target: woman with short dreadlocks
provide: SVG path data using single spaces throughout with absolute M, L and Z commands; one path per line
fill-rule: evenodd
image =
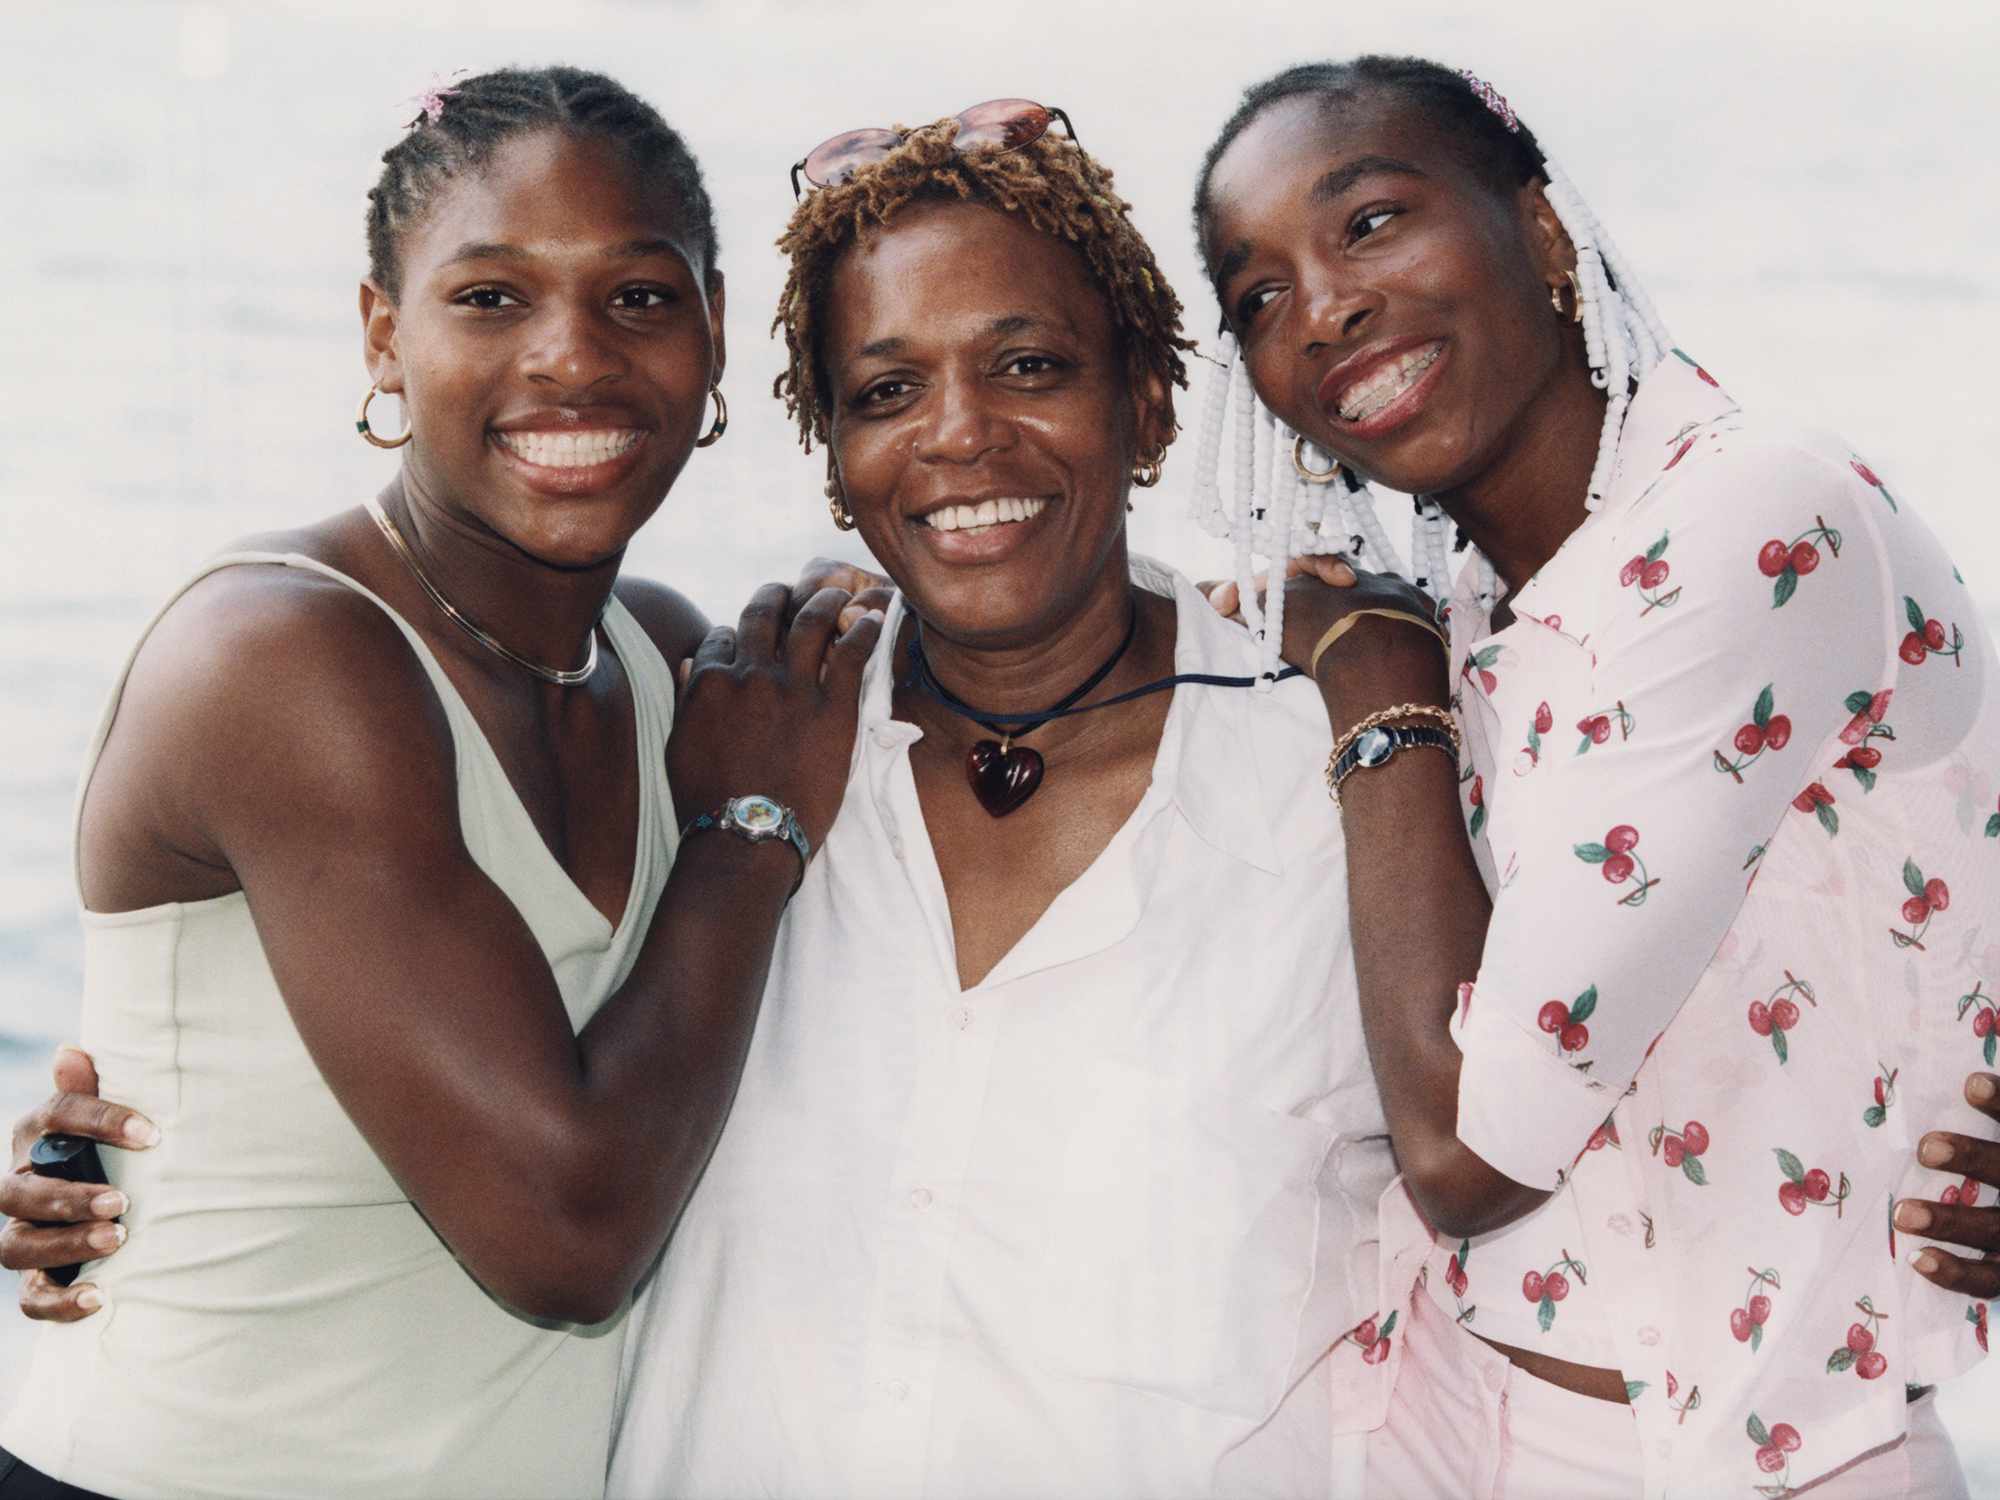
M 828 502 L 837 524 L 855 527 L 900 590 L 866 679 L 848 794 L 817 871 L 791 906 L 735 1110 L 638 1316 L 609 1490 L 616 1496 L 1324 1496 L 1380 1408 L 1393 1320 L 1376 1322 L 1375 1206 L 1392 1173 L 1379 1103 L 1358 1038 L 1336 816 L 1317 788 L 1330 737 L 1317 697 L 1296 673 L 1259 692 L 1257 645 L 1181 576 L 1127 552 L 1127 506 L 1158 477 L 1183 364 L 1178 305 L 1103 166 L 1049 124 L 1058 113 L 1015 99 L 910 132 L 851 132 L 804 160 L 805 195 L 782 242 L 792 267 L 778 318 L 790 359 L 779 384 L 807 443 L 826 446 Z
M 1411 1301 L 1391 1419 L 1370 1453 L 1372 1494 L 1962 1496 L 1965 1481 L 1925 1390 L 1983 1355 L 1991 1268 L 1931 1242 L 2000 1248 L 1978 1179 L 1995 1181 L 1995 1077 L 1964 1070 L 1994 1057 L 2000 818 L 1991 813 L 2000 737 L 1992 652 L 1962 579 L 1901 494 L 1837 438 L 1789 431 L 1744 410 L 1669 337 L 1625 258 L 1504 99 L 1479 80 L 1416 59 L 1372 58 L 1293 69 L 1251 90 L 1203 165 L 1196 222 L 1239 369 L 1237 529 L 1244 553 L 1342 549 L 1362 572 L 1342 589 L 1300 588 L 1266 640 L 1315 672 L 1337 737 L 1326 779 L 1341 808 L 1365 1031 L 1416 1216 L 1384 1221 L 1385 1242 L 1424 1282 Z M 1427 601 L 1377 570 L 1396 566 L 1363 482 L 1418 497 L 1412 570 L 1443 594 L 1451 528 L 1476 548 L 1449 598 L 1449 651 L 1401 618 Z M 1230 402 L 1219 389 L 1201 434 L 1213 465 Z M 1432 748 L 1438 728 L 1463 734 L 1464 760 Z

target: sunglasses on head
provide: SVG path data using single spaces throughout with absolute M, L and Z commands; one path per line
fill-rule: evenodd
M 1064 111 L 1021 98 L 994 99 L 970 107 L 953 117 L 960 126 L 953 145 L 960 153 L 988 147 L 1002 152 L 1019 149 L 1043 137 L 1054 121 L 1060 121 L 1070 142 L 1076 142 L 1073 126 Z M 843 132 L 824 141 L 790 169 L 795 200 L 803 197 L 802 179 L 813 188 L 827 188 L 846 182 L 861 167 L 883 159 L 900 145 L 911 132 L 884 128 L 864 128 Z

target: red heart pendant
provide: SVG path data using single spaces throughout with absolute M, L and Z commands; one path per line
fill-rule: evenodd
M 980 740 L 973 745 L 967 755 L 967 775 L 972 788 L 984 809 L 995 818 L 1003 817 L 1016 810 L 1032 796 L 1042 782 L 1044 762 L 1039 752 L 1024 746 L 1003 747 L 995 740 Z

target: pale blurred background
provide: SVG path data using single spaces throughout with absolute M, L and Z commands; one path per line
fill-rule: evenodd
M 43 1093 L 45 1055 L 75 1030 L 80 948 L 66 861 L 74 773 L 112 673 L 147 614 L 199 558 L 233 536 L 349 507 L 386 479 L 395 460 L 358 442 L 350 418 L 364 385 L 355 302 L 365 190 L 434 73 L 563 61 L 607 70 L 658 104 L 700 155 L 717 203 L 731 310 L 728 437 L 697 457 L 629 563 L 728 615 L 762 578 L 791 578 L 808 553 L 851 547 L 827 524 L 817 459 L 802 459 L 768 390 L 781 361 L 765 330 L 782 277 L 771 245 L 792 205 L 785 169 L 811 145 L 846 126 L 926 121 L 994 96 L 1022 95 L 1067 109 L 1084 143 L 1112 166 L 1204 339 L 1216 324 L 1187 228 L 1194 165 L 1242 87 L 1289 62 L 1376 49 L 1430 55 L 1489 77 L 1557 155 L 1647 279 L 1675 336 L 1746 402 L 1782 406 L 1840 430 L 1946 539 L 1990 619 L 2000 608 L 1993 485 L 1980 474 L 2000 393 L 1992 72 L 2000 56 L 2000 10 L 1971 0 L 1590 4 L 1093 3 L 933 5 L 756 0 L 671 4 L 310 0 L 267 4 L 79 3 L 0 10 L 0 314 L 11 350 L 0 377 L 0 719 L 14 748 L 0 767 L 0 1120 Z M 1187 522 L 1191 441 L 1131 521 L 1140 548 L 1201 574 L 1223 570 L 1227 554 Z M 1988 1370 L 1944 1395 L 1978 1493 L 2000 1494 L 2000 1370 Z M 0 1308 L 0 1403 L 8 1402 L 26 1352 L 25 1327 Z

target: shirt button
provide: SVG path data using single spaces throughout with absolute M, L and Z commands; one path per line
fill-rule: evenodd
M 910 1388 L 907 1382 L 899 1378 L 894 1378 L 884 1382 L 883 1388 L 885 1392 L 892 1400 L 900 1402 L 907 1398 Z
M 974 1020 L 974 1011 L 968 1006 L 961 1006 L 953 1014 L 953 1020 L 958 1029 L 962 1030 L 969 1029 Z
M 918 1187 L 910 1195 L 910 1204 L 919 1211 L 929 1208 L 934 1200 L 931 1191 L 926 1188 Z

